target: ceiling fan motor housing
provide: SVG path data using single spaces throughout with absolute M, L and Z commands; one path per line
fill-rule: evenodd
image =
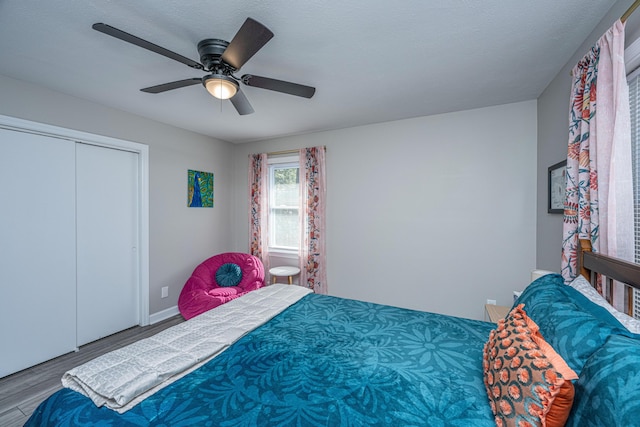
M 227 48 L 229 42 L 219 39 L 204 39 L 198 43 L 197 47 L 201 62 L 207 71 L 233 71 L 233 69 L 222 61 L 221 57 Z

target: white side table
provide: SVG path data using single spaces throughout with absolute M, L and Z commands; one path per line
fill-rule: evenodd
M 275 267 L 270 269 L 269 272 L 271 276 L 272 280 L 271 282 L 272 284 L 276 283 L 277 277 L 288 277 L 288 283 L 290 286 L 293 282 L 293 276 L 299 275 L 300 271 L 299 267 L 287 266 L 283 266 L 281 267 Z

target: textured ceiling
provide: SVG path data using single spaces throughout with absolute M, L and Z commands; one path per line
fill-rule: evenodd
M 406 0 L 393 2 L 365 0 L 276 0 L 272 1 L 152 0 L 121 1 L 111 0 L 0 0 L 0 74 L 15 78 L 192 131 L 236 143 L 482 107 L 537 98 L 614 3 L 610 0 L 590 0 L 587 8 L 582 0 L 481 0 Z M 250 73 L 317 87 L 314 98 L 306 99 L 243 85 L 244 92 L 256 113 L 240 117 L 229 101 L 220 101 L 210 96 L 200 84 L 155 95 L 140 92 L 140 88 L 192 77 L 202 77 L 205 73 L 93 30 L 90 25 L 101 21 L 199 62 L 196 44 L 205 37 L 231 40 L 246 18 L 251 16 L 272 30 L 276 36 L 236 74 Z

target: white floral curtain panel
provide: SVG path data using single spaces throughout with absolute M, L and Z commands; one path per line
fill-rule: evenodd
M 624 60 L 624 24 L 619 20 L 600 39 L 590 51 L 573 69 L 573 74 L 563 228 L 562 257 L 562 273 L 567 283 L 577 276 L 577 255 L 578 239 L 590 239 L 594 251 L 628 260 L 633 260 L 633 202 L 629 102 Z M 613 303 L 619 310 L 623 308 L 622 290 L 617 290 Z
M 299 254 L 300 264 L 300 284 L 311 289 L 316 293 L 327 294 L 325 245 L 326 233 L 325 229 L 326 219 L 325 207 L 326 189 L 325 146 L 305 148 L 300 150 L 300 185 L 302 210 L 300 215 L 301 223 L 301 241 Z
M 268 174 L 267 153 L 255 154 L 249 156 L 249 194 L 250 198 L 249 203 L 250 237 L 250 253 L 255 256 L 261 259 L 266 272 L 269 270 L 268 235 Z

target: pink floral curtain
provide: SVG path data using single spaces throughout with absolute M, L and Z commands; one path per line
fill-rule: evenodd
M 618 20 L 574 68 L 573 74 L 564 212 L 562 252 L 562 273 L 567 283 L 577 276 L 577 253 L 578 239 L 590 239 L 594 251 L 629 260 L 633 260 L 633 222 L 630 124 L 628 91 L 624 62 L 624 24 Z M 618 289 L 613 302 L 619 309 L 624 302 Z
M 595 123 L 597 63 L 599 58 L 600 47 L 596 46 L 573 68 L 572 96 L 571 103 L 569 137 L 566 174 L 566 183 L 563 224 L 562 267 L 562 274 L 566 282 L 570 281 L 578 275 L 577 266 L 577 257 L 578 239 L 590 239 L 595 249 L 599 245 L 598 234 L 599 228 L 598 224 L 599 219 L 598 215 L 592 215 L 597 209 L 597 185 L 595 165 L 595 160 L 590 157 L 590 146 L 595 140 Z
M 301 241 L 299 254 L 300 264 L 300 285 L 305 286 L 317 293 L 327 294 L 325 245 L 326 233 L 325 229 L 326 217 L 325 211 L 326 189 L 325 156 L 325 147 L 318 147 L 304 148 L 300 150 L 300 183 L 302 208 L 300 217 L 301 221 Z
M 267 153 L 255 154 L 249 156 L 249 193 L 250 245 L 250 253 L 255 256 L 261 259 L 266 272 L 269 270 L 268 235 L 268 174 Z

